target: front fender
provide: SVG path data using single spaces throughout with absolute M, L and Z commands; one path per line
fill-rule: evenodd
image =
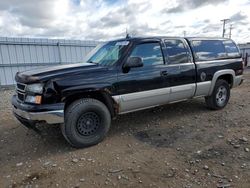
M 77 94 L 83 93 L 90 92 L 104 91 L 111 95 L 113 92 L 114 94 L 114 88 L 108 83 L 99 83 L 97 84 L 86 84 L 78 86 L 69 87 L 61 91 L 61 96 L 65 98 L 72 95 Z
M 116 117 L 119 111 L 119 105 L 113 100 L 112 95 L 114 95 L 114 91 L 115 91 L 113 87 L 106 83 L 102 83 L 104 84 L 97 84 L 99 85 L 94 84 L 90 84 L 82 86 L 72 87 L 68 88 L 63 90 L 61 94 L 62 94 L 62 98 L 61 99 L 63 102 L 70 103 L 75 100 L 85 97 L 95 98 L 95 99 L 99 100 L 105 104 L 108 108 L 110 112 L 112 117 Z

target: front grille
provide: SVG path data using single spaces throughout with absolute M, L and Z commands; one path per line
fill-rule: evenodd
M 16 87 L 17 98 L 20 102 L 24 102 L 25 98 L 25 92 L 26 84 L 18 83 L 17 82 Z
M 26 84 L 18 83 L 16 85 L 16 89 L 22 92 L 25 92 Z
M 18 100 L 23 101 L 24 101 L 25 95 L 21 93 L 17 92 L 17 94 Z

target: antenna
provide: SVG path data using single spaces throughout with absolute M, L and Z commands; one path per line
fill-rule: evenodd
M 126 39 L 130 38 L 130 36 L 126 27 Z

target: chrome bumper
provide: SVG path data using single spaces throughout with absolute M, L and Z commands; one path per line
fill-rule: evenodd
M 64 110 L 47 111 L 43 112 L 29 112 L 18 109 L 14 107 L 13 108 L 13 113 L 20 117 L 25 119 L 29 121 L 44 121 L 48 123 L 49 124 L 54 124 L 63 123 L 64 121 Z

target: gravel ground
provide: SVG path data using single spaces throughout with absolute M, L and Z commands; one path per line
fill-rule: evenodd
M 183 188 L 194 187 L 250 187 L 250 71 L 246 71 L 244 84 L 232 90 L 230 102 L 225 109 L 218 111 L 211 111 L 205 107 L 203 99 L 197 99 L 124 115 L 113 121 L 111 129 L 106 139 L 101 143 L 93 147 L 77 150 L 71 147 L 64 141 L 58 126 L 41 126 L 42 135 L 38 135 L 31 130 L 24 128 L 16 121 L 11 112 L 10 98 L 14 91 L 8 90 L 0 91 L 0 187 L 160 187 L 164 188 L 169 187 Z

